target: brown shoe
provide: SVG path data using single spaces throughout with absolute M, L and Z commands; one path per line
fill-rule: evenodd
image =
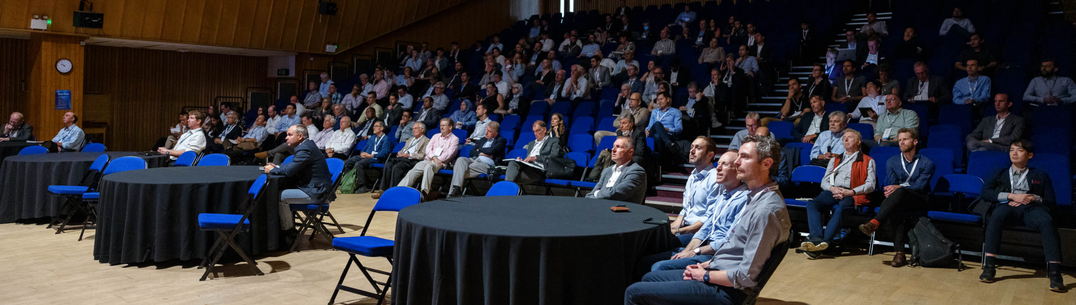
M 867 222 L 867 223 L 862 224 L 859 226 L 859 230 L 864 233 L 864 234 L 869 236 L 873 234 L 878 228 L 878 226 L 871 222 Z
M 258 159 L 264 159 L 268 158 L 268 153 L 266 152 L 257 152 L 259 153 L 255 153 L 255 158 Z
M 439 191 L 437 190 L 430 190 L 426 198 L 426 201 L 432 201 L 437 200 L 439 195 Z
M 379 199 L 382 195 L 382 193 L 380 192 L 376 192 L 370 196 L 372 197 L 370 198 L 375 199 Z
M 896 268 L 897 267 L 902 267 L 906 265 L 907 265 L 907 260 L 905 255 L 904 252 L 896 252 L 895 256 L 894 257 L 891 262 L 891 266 Z

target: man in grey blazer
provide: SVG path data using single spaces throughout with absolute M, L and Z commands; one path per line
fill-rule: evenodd
M 611 82 L 611 72 L 608 68 L 599 64 L 602 60 L 600 56 L 595 55 L 590 58 L 590 68 L 586 75 L 592 88 L 599 90 L 609 86 Z
M 545 177 L 544 167 L 549 159 L 561 157 L 561 148 L 557 139 L 548 136 L 548 131 L 546 123 L 542 119 L 534 122 L 532 128 L 536 139 L 523 147 L 528 151 L 526 158 L 516 158 L 516 160 L 510 162 L 506 171 L 505 180 L 513 182 L 520 185 L 532 184 L 538 182 L 544 181 Z M 524 162 L 535 164 L 544 168 L 541 169 L 524 164 Z
M 23 114 L 19 112 L 13 112 L 10 116 L 9 123 L 4 125 L 4 129 L 0 135 L 0 142 L 7 141 L 31 141 L 35 140 L 33 133 L 33 127 L 30 125 L 25 123 Z
M 1010 144 L 1022 138 L 1025 123 L 1023 118 L 1019 116 L 1011 114 L 1010 109 L 1012 103 L 1008 95 L 1004 93 L 995 94 L 994 103 L 997 115 L 984 118 L 973 132 L 966 137 L 966 146 L 969 151 L 1008 151 Z
M 647 183 L 645 169 L 631 160 L 635 150 L 635 144 L 631 137 L 618 137 L 612 150 L 612 159 L 617 164 L 612 167 L 608 167 L 603 171 L 600 179 L 591 192 L 587 194 L 585 198 L 606 199 L 642 204 L 645 198 Z

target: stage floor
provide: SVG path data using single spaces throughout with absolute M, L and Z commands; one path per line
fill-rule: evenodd
M 322 239 L 316 239 L 313 251 L 308 243 L 297 253 L 278 253 L 256 258 L 265 276 L 253 276 L 245 265 L 217 267 L 219 278 L 198 282 L 202 270 L 195 268 L 196 262 L 180 262 L 134 266 L 100 264 L 92 258 L 94 231 L 88 230 L 86 239 L 79 243 L 77 229 L 58 235 L 44 225 L 28 224 L 1 224 L 0 240 L 4 241 L 0 255 L 0 281 L 5 285 L 0 291 L 0 300 L 6 304 L 33 304 L 52 303 L 85 304 L 146 303 L 177 304 L 315 304 L 327 302 L 348 258 L 345 253 L 332 250 Z M 960 272 L 951 269 L 893 268 L 887 265 L 893 253 L 884 253 L 873 256 L 856 253 L 811 261 L 791 250 L 763 292 L 760 304 L 1076 304 L 1076 292 L 1054 293 L 1047 290 L 1048 282 L 1042 271 L 1004 266 L 997 271 L 1000 281 L 992 284 L 980 284 L 977 279 L 980 272 L 978 262 L 966 262 L 971 269 Z M 341 195 L 331 210 L 347 232 L 341 236 L 357 236 L 375 202 L 369 195 Z M 395 225 L 394 213 L 384 213 L 375 218 L 367 235 L 393 238 Z M 338 304 L 373 304 L 377 301 L 341 291 Z M 353 270 L 345 284 L 369 289 L 369 285 L 358 270 Z M 391 266 L 382 258 L 362 258 L 363 264 L 376 269 L 389 270 Z M 1069 288 L 1076 288 L 1076 279 L 1070 273 L 1064 276 Z

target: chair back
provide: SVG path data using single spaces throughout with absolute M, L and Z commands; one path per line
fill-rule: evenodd
M 976 196 L 980 195 L 984 183 L 983 179 L 972 175 L 964 174 L 951 174 L 943 176 L 938 185 L 938 191 L 946 191 Z
M 589 134 L 573 134 L 569 136 L 568 147 L 571 151 L 576 152 L 590 152 L 594 147 L 593 135 Z
M 1045 171 L 1051 179 L 1056 198 L 1055 201 L 1058 206 L 1067 206 L 1072 205 L 1072 190 L 1072 181 L 1067 177 L 1072 177 L 1069 160 L 1067 155 L 1044 153 L 1036 153 L 1029 162 L 1029 166 Z
M 501 181 L 494 184 L 486 194 L 485 196 L 518 196 L 520 192 L 520 187 L 516 183 L 509 181 Z
M 186 151 L 178 157 L 174 163 L 174 166 L 192 166 L 194 163 L 197 156 L 197 153 L 193 151 Z
M 786 143 L 785 147 L 800 147 L 800 166 L 808 165 L 811 164 L 811 160 L 810 155 L 811 151 L 813 148 L 813 144 L 808 143 L 796 142 Z
M 920 154 L 933 162 L 935 166 L 935 170 L 932 176 L 930 185 L 933 190 L 936 186 L 942 176 L 955 173 L 953 159 L 953 153 L 949 149 L 941 148 L 926 148 L 919 151 Z M 879 165 L 884 166 L 885 164 L 876 160 L 876 164 Z
M 110 156 L 106 154 L 102 154 L 101 156 L 97 157 L 93 163 L 91 165 L 89 169 L 91 171 L 95 170 L 99 172 L 103 170 L 105 166 L 108 162 L 110 158 Z
M 86 174 L 80 182 L 79 185 L 83 186 L 92 187 L 98 184 L 98 181 L 102 174 L 104 168 L 109 160 L 110 156 L 106 154 L 103 154 L 96 159 L 91 165 Z
M 139 157 L 133 156 L 128 156 L 115 159 L 109 162 L 102 175 L 109 175 L 109 174 L 127 171 L 146 169 L 147 165 L 145 160 Z
M 463 129 L 453 129 L 452 133 L 458 138 L 459 143 L 465 143 L 468 136 L 467 130 Z
M 820 183 L 825 175 L 826 168 L 818 166 L 810 165 L 801 166 L 794 169 L 791 175 L 791 182 L 797 182 Z
M 266 184 L 267 180 L 267 174 L 262 174 L 253 183 L 248 191 L 248 195 L 252 195 L 252 198 L 256 200 L 259 195 L 261 194 L 263 189 Z
M 215 153 L 204 156 L 197 162 L 196 166 L 226 166 L 230 165 L 230 159 L 227 155 L 220 153 Z
M 966 173 L 967 174 L 978 177 L 981 179 L 988 179 L 990 175 L 997 171 L 1010 166 L 1012 161 L 1007 157 L 982 157 L 980 158 L 970 158 L 968 162 Z
M 575 161 L 577 166 L 581 168 L 586 167 L 589 161 L 589 154 L 582 152 L 570 152 L 563 155 L 563 158 L 571 159 L 571 160 Z
M 601 151 L 607 149 L 612 149 L 617 138 L 617 136 L 613 135 L 609 135 L 611 136 L 605 136 L 601 138 L 596 151 Z
M 521 148 L 518 148 L 510 150 L 506 156 L 506 159 L 513 159 L 517 157 L 522 158 L 526 158 L 527 156 L 527 152 L 525 149 Z
M 40 146 L 28 146 L 23 148 L 19 151 L 18 155 L 25 155 L 44 154 L 48 153 L 48 149 L 46 147 Z
M 869 156 L 874 159 L 877 178 L 877 185 L 882 186 L 891 184 L 886 181 L 887 174 L 885 165 L 891 158 L 900 154 L 900 149 L 897 147 L 892 147 L 880 146 L 871 149 Z
M 280 164 L 281 166 L 289 163 L 292 162 L 294 156 L 287 156 L 281 164 Z
M 378 200 L 371 212 L 364 226 L 360 236 L 364 236 L 375 213 L 379 211 L 393 211 L 398 212 L 402 209 L 419 203 L 421 199 L 421 193 L 416 189 L 409 187 L 404 187 L 398 186 L 387 189 Z
M 786 240 L 777 245 L 772 249 L 769 257 L 766 261 L 756 281 L 756 284 L 754 288 L 749 290 L 743 304 L 748 305 L 754 305 L 760 293 L 779 265 L 785 257 L 789 248 L 789 242 Z
M 106 146 L 104 144 L 98 143 L 91 143 L 82 148 L 82 152 L 103 152 L 106 150 Z
M 338 178 L 342 173 L 344 165 L 344 160 L 336 158 L 326 158 L 325 160 L 328 166 L 331 177 L 333 184 L 336 184 Z
M 874 132 L 874 128 L 872 125 L 864 123 L 850 123 L 847 127 L 857 131 L 865 138 L 873 138 Z
M 792 122 L 780 121 L 771 121 L 767 126 L 774 135 L 779 139 L 787 139 L 792 138 L 792 134 L 793 126 Z

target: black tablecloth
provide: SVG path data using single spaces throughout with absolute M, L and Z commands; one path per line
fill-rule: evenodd
M 520 196 L 516 197 L 477 197 L 429 202 L 405 208 L 398 215 L 393 261 L 392 302 L 400 304 L 622 304 L 624 291 L 629 284 L 637 261 L 643 256 L 674 248 L 680 243 L 670 232 L 668 224 L 658 225 L 643 223 L 647 219 L 666 219 L 667 215 L 655 209 L 635 204 L 627 204 L 631 212 L 613 213 L 609 208 L 623 202 L 566 197 Z
M 101 189 L 101 201 L 98 207 L 98 225 L 94 240 L 94 258 L 102 263 L 119 264 L 166 261 L 175 259 L 186 260 L 203 259 L 216 238 L 215 232 L 199 230 L 197 218 L 199 213 L 238 213 L 251 185 L 262 172 L 255 166 L 214 166 L 210 167 L 172 167 L 117 173 L 104 177 Z M 280 237 L 278 203 L 283 176 L 271 176 L 251 217 L 251 232 L 237 235 L 237 243 L 253 255 L 280 248 L 279 241 Z
M 5 141 L 0 143 L 0 166 L 2 166 L 2 161 L 8 157 L 17 155 L 22 149 L 28 146 L 33 146 L 38 144 L 29 143 L 25 141 Z
M 0 223 L 9 223 L 21 219 L 30 219 L 56 216 L 60 211 L 64 198 L 47 192 L 48 185 L 77 185 L 83 178 L 94 160 L 102 154 L 107 154 L 113 159 L 125 156 L 139 156 L 146 160 L 149 168 L 164 166 L 168 160 L 164 155 L 142 156 L 135 152 L 75 152 L 71 153 L 56 153 L 14 156 L 5 159 L 0 169 Z

